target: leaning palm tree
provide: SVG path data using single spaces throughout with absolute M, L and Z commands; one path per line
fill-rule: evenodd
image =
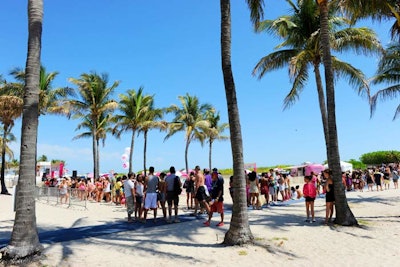
M 28 49 L 26 65 L 26 76 L 22 123 L 21 141 L 19 178 L 16 190 L 15 216 L 14 225 L 9 245 L 1 250 L 2 260 L 13 260 L 26 259 L 39 253 L 44 249 L 39 240 L 36 222 L 35 203 L 36 157 L 38 120 L 39 112 L 38 108 L 39 104 L 39 86 L 40 68 L 41 40 L 43 13 L 43 0 L 28 0 L 28 34 Z
M 178 132 L 185 131 L 185 169 L 187 174 L 189 172 L 188 157 L 188 153 L 191 142 L 197 140 L 203 145 L 204 141 L 206 138 L 206 132 L 209 127 L 209 123 L 206 118 L 206 114 L 213 108 L 209 103 L 200 104 L 198 97 L 192 96 L 187 93 L 185 96 L 178 96 L 181 105 L 172 105 L 165 110 L 169 113 L 173 113 L 175 117 L 173 119 L 168 126 L 168 132 L 164 140 L 166 140 Z
M 338 140 L 336 122 L 335 96 L 334 83 L 334 71 L 331 53 L 330 32 L 328 19 L 329 19 L 329 0 L 316 0 L 319 6 L 320 16 L 321 48 L 325 74 L 326 97 L 327 101 L 327 111 L 328 133 L 329 136 L 326 148 L 327 148 L 327 153 L 328 163 L 332 171 L 332 173 L 334 184 L 336 216 L 335 222 L 341 225 L 357 225 L 358 223 L 348 205 L 345 193 L 342 183 L 341 174 L 340 158 L 338 144 Z
M 154 99 L 152 95 L 152 100 L 149 104 L 147 112 L 146 111 L 145 117 L 141 124 L 139 131 L 143 133 L 144 141 L 143 158 L 144 170 L 144 174 L 146 177 L 146 172 L 147 168 L 146 164 L 147 160 L 146 153 L 147 155 L 147 138 L 149 130 L 153 129 L 166 130 L 168 125 L 166 121 L 160 120 L 163 118 L 164 114 L 164 109 L 154 108 Z
M 318 6 L 314 0 L 302 0 L 297 1 L 297 7 L 292 0 L 286 0 L 292 8 L 292 14 L 279 17 L 273 20 L 268 20 L 261 22 L 257 28 L 257 32 L 265 31 L 285 40 L 277 46 L 279 50 L 264 57 L 259 61 L 253 71 L 254 75 L 258 74 L 260 80 L 267 72 L 288 66 L 290 78 L 293 83 L 292 87 L 284 101 L 284 108 L 288 108 L 298 99 L 308 80 L 310 69 L 314 72 L 325 140 L 326 145 L 328 142 L 328 129 L 326 105 L 324 89 L 322 82 L 320 67 L 322 63 L 322 52 L 320 48 L 320 22 Z M 381 46 L 374 32 L 367 28 L 360 28 L 346 27 L 351 25 L 347 19 L 333 15 L 338 11 L 336 7 L 331 6 L 329 20 L 331 47 L 337 52 L 353 50 L 360 54 L 377 53 L 382 50 Z M 348 78 L 351 85 L 361 94 L 368 91 L 359 89 L 368 87 L 366 79 L 361 71 L 355 68 L 351 64 L 341 61 L 336 57 L 332 57 L 332 64 L 336 76 Z
M 376 108 L 377 102 L 380 98 L 382 101 L 395 98 L 399 96 L 400 92 L 400 43 L 393 43 L 386 49 L 386 53 L 382 56 L 378 65 L 377 74 L 372 78 L 371 83 L 375 85 L 384 83 L 389 86 L 376 92 L 371 98 L 370 102 L 371 108 L 371 116 L 373 115 Z M 400 104 L 396 110 L 393 119 L 394 121 L 400 113 Z
M 12 134 L 11 131 L 14 125 L 14 120 L 21 116 L 22 112 L 23 104 L 23 99 L 19 97 L 10 95 L 0 95 L 0 121 L 3 126 L 2 142 L 1 151 L 1 158 L 2 162 L 0 174 L 1 180 L 1 194 L 9 194 L 4 182 L 5 172 L 6 152 L 7 146 L 7 142 L 11 141 L 8 137 Z
M 106 74 L 99 75 L 94 72 L 89 74 L 85 73 L 81 74 L 80 79 L 70 78 L 69 81 L 77 86 L 79 98 L 77 99 L 70 99 L 68 102 L 68 113 L 75 119 L 81 119 L 86 123 L 90 123 L 91 130 L 93 157 L 93 173 L 95 178 L 99 176 L 100 169 L 99 164 L 98 140 L 96 138 L 99 134 L 98 132 L 101 127 L 100 123 L 102 119 L 107 118 L 111 120 L 110 113 L 111 115 L 118 105 L 116 101 L 111 98 L 112 94 L 120 82 L 115 81 L 111 86 L 108 86 L 108 75 Z
M 231 21 L 230 0 L 220 0 L 221 26 L 221 64 L 224 82 L 230 130 L 230 136 L 233 164 L 233 182 L 234 196 L 231 223 L 228 231 L 225 235 L 223 243 L 227 245 L 239 245 L 253 242 L 254 238 L 249 227 L 247 210 L 246 195 L 246 190 L 243 155 L 243 145 L 240 121 L 238 105 L 237 101 L 235 84 L 232 70 L 231 53 Z M 251 20 L 256 27 L 263 16 L 263 0 L 246 0 L 251 12 Z
M 218 111 L 216 114 L 214 110 L 210 110 L 206 115 L 206 119 L 210 122 L 210 127 L 208 128 L 206 133 L 208 141 L 209 147 L 209 168 L 211 171 L 212 165 L 212 150 L 214 141 L 218 141 L 229 140 L 229 136 L 226 136 L 222 134 L 228 127 L 229 129 L 229 124 L 227 123 L 220 123 L 220 115 Z
M 132 164 L 133 158 L 134 146 L 135 140 L 135 136 L 141 128 L 144 121 L 147 121 L 147 112 L 151 109 L 153 98 L 151 95 L 145 95 L 143 92 L 144 88 L 140 87 L 137 92 L 133 89 L 128 90 L 126 94 L 120 94 L 118 99 L 120 99 L 118 108 L 119 114 L 114 115 L 115 125 L 113 132 L 117 138 L 120 138 L 121 134 L 128 131 L 132 132 L 130 145 L 129 166 L 129 172 L 132 172 L 133 168 Z

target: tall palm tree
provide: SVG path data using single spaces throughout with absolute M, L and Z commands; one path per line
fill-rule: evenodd
M 222 134 L 228 127 L 229 129 L 229 124 L 227 123 L 220 123 L 220 115 L 218 111 L 216 114 L 214 110 L 210 110 L 206 115 L 206 119 L 210 122 L 210 126 L 206 133 L 208 141 L 209 147 L 209 168 L 211 171 L 212 165 L 212 150 L 214 141 L 218 140 L 220 141 L 225 140 L 229 140 L 229 136 L 226 136 Z
M 1 158 L 1 162 L 2 162 L 0 174 L 1 180 L 1 194 L 9 194 L 4 182 L 5 172 L 6 166 L 5 161 L 6 163 L 6 153 L 7 145 L 8 141 L 13 141 L 8 138 L 11 134 L 11 131 L 14 125 L 14 120 L 21 116 L 22 112 L 23 104 L 23 99 L 19 97 L 10 95 L 0 95 L 0 121 L 3 125 L 2 130 L 3 130 L 2 135 Z
M 79 79 L 74 78 L 70 78 L 69 81 L 77 86 L 79 98 L 77 99 L 72 99 L 68 101 L 68 111 L 74 119 L 82 119 L 85 126 L 86 125 L 90 125 L 92 141 L 93 159 L 94 166 L 93 167 L 93 173 L 95 178 L 99 177 L 100 167 L 99 150 L 99 139 L 97 139 L 100 134 L 101 124 L 105 118 L 106 119 L 111 120 L 111 115 L 118 105 L 116 101 L 111 98 L 115 88 L 120 84 L 117 80 L 110 86 L 108 86 L 108 74 L 102 74 L 100 75 L 94 72 L 90 73 L 82 73 Z
M 92 138 L 95 142 L 96 150 L 95 150 L 97 162 L 98 162 L 96 168 L 100 170 L 99 166 L 100 158 L 99 145 L 100 147 L 100 141 L 102 142 L 102 146 L 104 147 L 106 138 L 108 133 L 112 133 L 112 129 L 111 124 L 113 120 L 110 113 L 105 113 L 107 114 L 102 114 L 98 117 L 98 121 L 94 124 L 89 115 L 83 118 L 82 117 L 82 122 L 77 126 L 76 130 L 84 129 L 89 130 L 74 136 L 73 140 L 84 138 Z M 97 175 L 93 177 L 98 177 Z M 93 129 L 95 126 L 95 130 Z
M 52 84 L 54 80 L 58 74 L 58 72 L 46 72 L 46 68 L 42 65 L 40 68 L 40 84 L 39 82 L 40 90 L 39 97 L 40 101 L 39 106 L 39 115 L 52 114 L 59 114 L 64 115 L 66 114 L 66 110 L 64 105 L 67 98 L 75 96 L 75 91 L 69 87 L 65 87 L 53 88 Z M 25 71 L 20 68 L 14 68 L 10 73 L 16 80 L 20 82 L 20 85 L 14 86 L 14 87 L 21 96 L 23 95 L 23 85 L 25 81 Z
M 189 146 L 191 142 L 197 140 L 203 145 L 204 141 L 206 138 L 206 132 L 209 127 L 209 123 L 206 117 L 206 113 L 214 107 L 207 103 L 201 104 L 196 96 L 192 96 L 187 93 L 185 96 L 178 96 L 181 106 L 173 105 L 167 108 L 167 113 L 173 113 L 175 117 L 173 119 L 168 126 L 168 132 L 164 140 L 166 140 L 178 132 L 183 131 L 185 132 L 185 169 L 187 173 L 189 172 L 188 157 Z
M 145 112 L 145 117 L 141 124 L 139 131 L 143 133 L 144 140 L 143 157 L 144 171 L 144 175 L 146 175 L 147 165 L 146 167 L 147 157 L 146 158 L 147 151 L 147 138 L 149 130 L 153 129 L 166 130 L 168 125 L 166 121 L 160 120 L 163 118 L 164 114 L 164 109 L 154 108 L 154 99 L 152 95 L 152 99 L 148 106 L 148 109 L 146 113 Z
M 120 100 L 118 109 L 120 113 L 115 115 L 115 126 L 113 131 L 115 135 L 119 138 L 123 132 L 132 131 L 130 147 L 129 164 L 129 172 L 132 172 L 133 168 L 132 164 L 133 158 L 135 136 L 141 128 L 144 121 L 147 121 L 147 113 L 150 109 L 152 105 L 153 99 L 152 95 L 145 95 L 143 92 L 144 88 L 140 87 L 137 92 L 133 89 L 128 90 L 126 94 L 120 94 L 119 97 Z
M 37 135 L 39 110 L 39 88 L 40 66 L 41 43 L 43 12 L 43 0 L 28 0 L 28 49 L 26 65 L 26 78 L 22 122 L 21 143 L 19 180 L 16 189 L 15 217 L 13 229 L 9 245 L 1 250 L 2 260 L 16 260 L 29 257 L 39 253 L 44 249 L 40 243 L 36 224 L 35 195 L 36 165 Z
M 372 78 L 371 83 L 376 85 L 383 83 L 389 85 L 389 86 L 383 89 L 378 90 L 371 98 L 370 102 L 371 106 L 371 116 L 373 115 L 376 108 L 377 103 L 378 99 L 383 101 L 388 99 L 392 99 L 400 95 L 400 43 L 393 43 L 386 49 L 386 53 L 381 57 L 378 67 L 377 74 Z M 393 119 L 394 121 L 400 113 L 400 104 L 396 110 Z
M 336 218 L 335 222 L 341 225 L 357 225 L 358 223 L 348 205 L 342 182 L 341 175 L 340 159 L 338 145 L 338 140 L 336 123 L 334 77 L 333 66 L 331 52 L 329 21 L 328 23 L 329 13 L 328 0 L 317 0 L 320 12 L 320 27 L 321 41 L 320 45 L 322 50 L 322 55 L 325 73 L 325 80 L 327 104 L 328 140 L 327 147 L 327 153 L 328 163 L 331 169 L 334 183 Z
M 271 33 L 285 40 L 277 46 L 279 50 L 268 55 L 262 58 L 253 70 L 253 74 L 258 74 L 258 78 L 262 78 L 267 72 L 289 66 L 289 74 L 293 84 L 291 89 L 284 101 L 284 107 L 288 108 L 298 99 L 300 94 L 304 88 L 309 76 L 310 68 L 314 72 L 323 127 L 325 140 L 326 145 L 328 142 L 328 127 L 325 94 L 320 71 L 320 66 L 322 63 L 322 52 L 320 48 L 320 19 L 318 14 L 319 10 L 317 5 L 314 0 L 305 0 L 297 1 L 297 6 L 292 0 L 286 0 L 292 6 L 292 14 L 279 17 L 273 20 L 268 20 L 261 22 L 257 28 L 259 32 L 264 31 Z M 350 26 L 350 22 L 344 18 L 335 16 L 336 8 L 332 6 L 330 10 L 331 15 L 329 19 L 331 47 L 338 52 L 350 50 L 354 50 L 358 53 L 376 53 L 382 50 L 381 46 L 374 32 L 367 28 L 354 28 L 345 26 Z M 361 94 L 368 90 L 360 90 L 360 88 L 368 88 L 367 82 L 362 72 L 348 63 L 341 61 L 336 57 L 332 57 L 333 66 L 336 76 L 341 76 L 347 78 L 352 86 Z M 347 28 L 337 29 L 343 26 Z
M 231 54 L 231 21 L 230 0 L 220 0 L 221 24 L 221 63 L 226 97 L 229 122 L 230 136 L 233 164 L 233 179 L 234 197 L 231 221 L 229 229 L 225 235 L 223 243 L 227 245 L 239 245 L 252 242 L 254 238 L 249 227 L 247 210 L 246 191 L 243 154 L 243 143 L 237 99 L 236 95 L 236 91 L 232 69 Z M 251 12 L 251 20 L 256 27 L 263 16 L 263 8 L 264 4 L 263 0 L 246 0 Z

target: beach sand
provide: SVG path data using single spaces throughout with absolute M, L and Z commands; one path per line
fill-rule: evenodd
M 231 200 L 229 194 L 225 194 L 225 226 L 215 227 L 219 220 L 219 215 L 215 213 L 210 227 L 204 227 L 202 222 L 206 219 L 195 219 L 187 215 L 187 220 L 179 223 L 165 224 L 154 226 L 152 220 L 148 219 L 146 225 L 135 223 L 133 229 L 126 229 L 126 208 L 112 204 L 88 202 L 87 210 L 81 207 L 68 207 L 64 205 L 51 205 L 41 201 L 37 202 L 36 209 L 38 230 L 42 234 L 48 233 L 46 241 L 42 243 L 44 247 L 44 256 L 40 264 L 31 266 L 166 266 L 324 266 L 400 266 L 399 250 L 400 218 L 399 202 L 400 198 L 400 190 L 391 189 L 379 192 L 348 192 L 347 196 L 350 208 L 358 220 L 361 227 L 345 227 L 334 225 L 327 226 L 323 225 L 325 213 L 325 198 L 317 198 L 315 205 L 317 223 L 304 223 L 305 215 L 304 201 L 293 201 L 289 204 L 275 206 L 258 210 L 248 209 L 250 227 L 255 239 L 255 244 L 251 245 L 228 247 L 220 245 L 229 226 L 231 217 Z M 0 240 L 9 240 L 11 233 L 15 214 L 12 210 L 12 197 L 0 195 Z M 183 194 L 180 199 L 180 214 L 190 214 L 182 207 L 186 207 L 186 199 Z M 76 230 L 72 236 L 66 229 L 80 229 L 84 237 L 77 238 Z M 96 234 L 96 227 L 102 231 L 109 226 L 110 234 Z M 160 219 L 162 212 L 158 209 L 158 215 Z M 50 241 L 53 234 L 56 241 Z M 152 211 L 147 217 L 152 218 Z

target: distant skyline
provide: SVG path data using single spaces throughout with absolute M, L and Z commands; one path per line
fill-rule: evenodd
M 42 63 L 48 72 L 59 71 L 52 87 L 75 86 L 67 81 L 71 77 L 78 78 L 81 74 L 93 71 L 109 73 L 109 82 L 121 81 L 113 98 L 118 99 L 118 94 L 143 86 L 145 94 L 155 95 L 155 107 L 164 107 L 179 103 L 178 96 L 188 94 L 197 96 L 201 102 L 213 105 L 221 114 L 221 122 L 228 122 L 227 109 L 220 59 L 220 18 L 219 1 L 205 0 L 198 2 L 173 0 L 152 2 L 121 0 L 117 2 L 107 1 L 101 5 L 95 0 L 71 0 L 67 1 L 45 1 L 44 6 L 42 49 Z M 298 165 L 304 162 L 321 163 L 326 160 L 326 151 L 314 77 L 310 76 L 306 87 L 295 104 L 287 110 L 282 110 L 284 98 L 291 88 L 287 69 L 268 73 L 261 81 L 251 75 L 252 69 L 262 57 L 272 52 L 281 41 L 266 34 L 254 34 L 245 1 L 231 1 L 232 21 L 232 64 L 237 93 L 242 131 L 245 163 L 255 163 L 259 166 L 288 165 Z M 374 116 L 370 118 L 368 100 L 358 95 L 342 78 L 335 84 L 340 160 L 358 159 L 362 154 L 380 150 L 400 150 L 396 140 L 400 129 L 398 120 L 391 121 L 399 101 L 379 102 Z M 93 172 L 91 139 L 72 140 L 79 132 L 74 130 L 80 121 L 53 115 L 40 116 L 37 156 L 46 155 L 49 160 L 56 159 L 65 160 L 68 171 L 76 170 L 81 174 Z M 19 1 L 4 0 L 0 6 L 0 22 L 2 33 L 0 37 L 0 74 L 9 81 L 13 80 L 8 74 L 12 68 L 25 66 L 27 50 L 27 6 Z M 157 171 L 166 170 L 173 165 L 179 170 L 185 167 L 184 156 L 185 145 L 183 133 L 179 133 L 164 142 L 165 132 L 149 131 L 147 153 L 147 167 L 154 166 Z M 116 171 L 124 172 L 121 159 L 126 147 L 130 146 L 130 134 L 124 134 L 119 140 L 112 136 L 107 136 L 104 147 L 100 147 L 100 172 Z M 362 56 L 347 52 L 336 56 L 358 67 L 369 77 L 374 75 L 379 58 Z M 213 143 L 213 167 L 224 169 L 232 167 L 230 141 Z M 189 149 L 189 168 L 199 165 L 203 168 L 208 167 L 208 146 L 193 142 Z M 289 6 L 286 1 L 266 0 L 265 19 L 274 19 L 288 12 Z M 143 136 L 139 135 L 135 140 L 133 163 L 134 171 L 143 170 Z M 372 24 L 365 20 L 364 25 L 372 25 L 385 47 L 389 42 L 390 22 Z M 9 144 L 19 161 L 21 118 L 12 130 L 18 141 Z M 372 87 L 373 93 L 384 86 Z M 167 115 L 165 120 L 170 120 L 173 116 Z

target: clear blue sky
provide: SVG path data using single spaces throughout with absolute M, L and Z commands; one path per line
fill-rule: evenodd
M 156 106 L 163 107 L 179 103 L 177 97 L 188 93 L 215 106 L 221 112 L 222 122 L 228 122 L 226 102 L 220 60 L 220 18 L 219 1 L 211 0 L 194 1 L 172 0 L 141 1 L 121 0 L 117 1 L 79 0 L 63 1 L 44 1 L 44 17 L 42 43 L 42 62 L 48 72 L 56 71 L 60 73 L 54 82 L 53 87 L 72 86 L 66 79 L 92 71 L 109 73 L 110 82 L 117 80 L 121 82 L 115 95 L 143 85 L 146 94 L 154 94 Z M 306 161 L 320 163 L 326 159 L 325 147 L 314 77 L 310 79 L 298 102 L 288 110 L 283 111 L 283 100 L 290 88 L 287 69 L 269 73 L 261 81 L 251 75 L 251 71 L 260 58 L 270 53 L 280 41 L 266 34 L 254 34 L 249 19 L 249 12 L 244 0 L 232 0 L 232 62 L 239 106 L 243 138 L 244 163 L 256 162 L 258 166 L 270 166 L 280 164 L 300 164 Z M 398 121 L 391 121 L 398 101 L 379 103 L 374 117 L 370 119 L 368 101 L 362 98 L 343 81 L 337 81 L 336 90 L 337 122 L 341 160 L 357 159 L 364 153 L 380 150 L 399 150 L 397 139 L 400 129 Z M 78 133 L 75 129 L 79 121 L 51 115 L 40 116 L 38 143 L 38 156 L 45 154 L 49 159 L 65 159 L 69 171 L 76 170 L 81 174 L 93 171 L 91 139 L 72 140 Z M 0 5 L 0 73 L 10 81 L 8 74 L 13 67 L 25 67 L 27 49 L 27 1 L 3 0 Z M 155 166 L 156 170 L 168 169 L 172 164 L 178 169 L 184 168 L 184 136 L 179 133 L 164 142 L 165 133 L 149 132 L 147 166 Z M 105 147 L 101 147 L 100 164 L 101 172 L 123 171 L 121 156 L 130 144 L 130 133 L 118 140 L 111 136 L 107 137 Z M 215 142 L 213 153 L 213 167 L 232 168 L 230 142 Z M 348 53 L 340 56 L 365 72 L 368 77 L 374 74 L 378 58 L 359 56 Z M 208 167 L 208 147 L 192 142 L 189 152 L 189 166 Z M 273 19 L 286 13 L 289 8 L 285 1 L 266 0 L 265 18 Z M 133 161 L 135 171 L 143 169 L 143 135 L 136 138 Z M 388 43 L 389 24 L 374 24 L 384 45 Z M 19 118 L 13 131 L 19 141 L 10 144 L 18 159 L 21 122 Z

